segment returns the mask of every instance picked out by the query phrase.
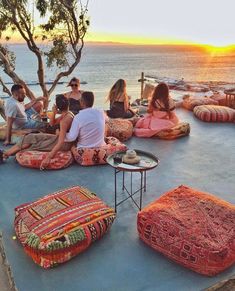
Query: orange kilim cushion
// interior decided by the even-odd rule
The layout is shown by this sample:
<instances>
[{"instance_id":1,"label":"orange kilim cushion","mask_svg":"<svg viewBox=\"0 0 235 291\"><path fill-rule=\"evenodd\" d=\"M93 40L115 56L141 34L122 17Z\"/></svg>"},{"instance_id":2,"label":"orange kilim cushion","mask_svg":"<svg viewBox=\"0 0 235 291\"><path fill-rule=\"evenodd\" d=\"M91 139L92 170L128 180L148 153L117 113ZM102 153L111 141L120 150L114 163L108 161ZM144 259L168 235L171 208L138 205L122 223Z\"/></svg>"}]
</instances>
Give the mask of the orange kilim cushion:
<instances>
[{"instance_id":1,"label":"orange kilim cushion","mask_svg":"<svg viewBox=\"0 0 235 291\"><path fill-rule=\"evenodd\" d=\"M207 97L191 97L187 95L183 97L183 101L182 106L186 109L193 111L194 107L201 105L219 105L219 102L211 98Z\"/></svg>"},{"instance_id":2,"label":"orange kilim cushion","mask_svg":"<svg viewBox=\"0 0 235 291\"><path fill-rule=\"evenodd\" d=\"M76 255L85 250L94 242L102 237L110 228L115 217L115 213L113 209L109 207L100 199L88 190L79 186L75 186L68 189L62 190L44 197L34 202L24 204L15 208L15 229L17 237L22 244L26 252L36 263L45 268L49 268L69 260Z\"/></svg>"},{"instance_id":3,"label":"orange kilim cushion","mask_svg":"<svg viewBox=\"0 0 235 291\"><path fill-rule=\"evenodd\" d=\"M154 137L162 139L171 140L179 138L185 136L189 135L190 131L190 124L188 123L183 122L169 129L162 130L152 137Z\"/></svg>"},{"instance_id":4,"label":"orange kilim cushion","mask_svg":"<svg viewBox=\"0 0 235 291\"><path fill-rule=\"evenodd\" d=\"M106 136L110 136L115 137L121 141L124 141L132 137L133 131L133 125L129 120L121 119L112 119L110 118L106 123Z\"/></svg>"},{"instance_id":5,"label":"orange kilim cushion","mask_svg":"<svg viewBox=\"0 0 235 291\"><path fill-rule=\"evenodd\" d=\"M175 189L168 192L139 212L138 217L137 225L140 238L147 244L176 262L199 273L211 276L219 273L230 266L235 262L235 206L230 204L211 195L182 185Z\"/></svg>"},{"instance_id":6,"label":"orange kilim cushion","mask_svg":"<svg viewBox=\"0 0 235 291\"><path fill-rule=\"evenodd\" d=\"M235 110L227 107L225 106L202 105L194 108L194 110L193 110L196 117L203 121L210 122L235 122Z\"/></svg>"},{"instance_id":7,"label":"orange kilim cushion","mask_svg":"<svg viewBox=\"0 0 235 291\"><path fill-rule=\"evenodd\" d=\"M105 141L106 145L101 147L89 148L78 148L74 146L71 150L73 154L75 161L79 164L83 166L90 166L95 165L106 164L106 157L118 151L123 151L127 150L127 149L126 145L122 143L117 139L113 137L106 137Z\"/></svg>"},{"instance_id":8,"label":"orange kilim cushion","mask_svg":"<svg viewBox=\"0 0 235 291\"><path fill-rule=\"evenodd\" d=\"M27 151L21 151L16 154L16 159L18 163L22 166L31 168L35 168L39 169L41 165L41 163L46 157L48 153L47 152L33 151L29 151L25 150ZM48 167L45 169L53 170L65 168L69 166L73 161L73 157L71 151L67 151L63 152L64 151L60 151L56 153L56 155L51 160Z\"/></svg>"}]
</instances>

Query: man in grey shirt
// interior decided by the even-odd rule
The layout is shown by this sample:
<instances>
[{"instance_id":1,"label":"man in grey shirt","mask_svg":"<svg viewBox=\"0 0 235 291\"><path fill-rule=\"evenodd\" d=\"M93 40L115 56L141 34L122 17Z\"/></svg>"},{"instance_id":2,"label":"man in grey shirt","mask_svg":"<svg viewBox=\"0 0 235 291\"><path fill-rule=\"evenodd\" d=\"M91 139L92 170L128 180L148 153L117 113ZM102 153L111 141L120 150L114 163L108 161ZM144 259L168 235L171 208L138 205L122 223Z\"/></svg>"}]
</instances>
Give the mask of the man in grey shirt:
<instances>
[{"instance_id":1,"label":"man in grey shirt","mask_svg":"<svg viewBox=\"0 0 235 291\"><path fill-rule=\"evenodd\" d=\"M42 97L36 98L29 103L25 105L23 102L26 95L25 90L23 86L19 84L14 84L11 89L12 96L7 100L5 108L5 113L7 118L7 122L6 137L4 144L6 145L10 144L11 140L11 135L12 129L26 129L30 128L32 129L45 127L45 124L40 120L32 119L32 115L39 115L38 113L42 107L42 104L37 101L42 101L46 98Z\"/></svg>"}]
</instances>

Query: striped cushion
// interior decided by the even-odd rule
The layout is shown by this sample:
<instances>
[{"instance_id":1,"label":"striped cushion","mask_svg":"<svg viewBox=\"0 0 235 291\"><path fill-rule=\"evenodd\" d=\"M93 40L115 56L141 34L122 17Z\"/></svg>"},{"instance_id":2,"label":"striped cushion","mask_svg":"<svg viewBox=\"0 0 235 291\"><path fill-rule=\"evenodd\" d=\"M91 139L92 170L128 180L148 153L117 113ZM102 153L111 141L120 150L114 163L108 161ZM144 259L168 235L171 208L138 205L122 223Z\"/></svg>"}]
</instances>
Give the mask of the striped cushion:
<instances>
[{"instance_id":1,"label":"striped cushion","mask_svg":"<svg viewBox=\"0 0 235 291\"><path fill-rule=\"evenodd\" d=\"M117 139L113 137L107 137L105 141L106 141L107 144L105 146L92 148L76 148L74 145L71 150L73 154L75 161L79 164L83 166L91 166L95 165L106 164L106 157L118 151L123 151L127 150L127 149L126 145L122 143Z\"/></svg>"},{"instance_id":2,"label":"striped cushion","mask_svg":"<svg viewBox=\"0 0 235 291\"><path fill-rule=\"evenodd\" d=\"M35 168L40 169L40 167L42 162L46 157L48 153L47 152L33 151L29 151L25 150L27 151L21 151L16 154L16 159L18 163L22 166L31 168ZM60 169L68 167L73 161L73 157L71 151L68 151L64 152L60 151L56 153L56 155L51 160L47 169L52 170Z\"/></svg>"},{"instance_id":3,"label":"striped cushion","mask_svg":"<svg viewBox=\"0 0 235 291\"><path fill-rule=\"evenodd\" d=\"M186 109L193 111L194 107L201 105L219 105L219 102L215 100L208 97L197 97L184 96L182 106Z\"/></svg>"},{"instance_id":4,"label":"striped cushion","mask_svg":"<svg viewBox=\"0 0 235 291\"><path fill-rule=\"evenodd\" d=\"M219 273L235 263L235 206L206 193L182 185L166 193L158 199L143 209L138 215L137 225L140 238L147 244L156 250L178 263L199 273L210 276Z\"/></svg>"},{"instance_id":5,"label":"striped cushion","mask_svg":"<svg viewBox=\"0 0 235 291\"><path fill-rule=\"evenodd\" d=\"M124 141L128 139L132 136L133 132L133 125L130 121L123 119L109 119L106 123L106 136L110 136L115 137L121 141Z\"/></svg>"},{"instance_id":6,"label":"striped cushion","mask_svg":"<svg viewBox=\"0 0 235 291\"><path fill-rule=\"evenodd\" d=\"M203 105L195 107L193 111L196 117L203 121L212 122L234 122L235 120L235 110L224 106Z\"/></svg>"},{"instance_id":7,"label":"striped cushion","mask_svg":"<svg viewBox=\"0 0 235 291\"><path fill-rule=\"evenodd\" d=\"M115 217L115 213L113 209L109 207L100 199L88 190L79 186L75 186L68 189L62 190L44 197L34 202L24 204L15 208L15 229L17 237L22 244L26 252L36 263L45 268L49 268L69 260L76 255L88 248L94 242L102 237L110 228Z\"/></svg>"},{"instance_id":8,"label":"striped cushion","mask_svg":"<svg viewBox=\"0 0 235 291\"><path fill-rule=\"evenodd\" d=\"M185 136L189 135L190 131L190 124L188 123L183 122L169 129L162 130L155 135L152 137L154 137L167 140L171 140L179 138Z\"/></svg>"}]
</instances>

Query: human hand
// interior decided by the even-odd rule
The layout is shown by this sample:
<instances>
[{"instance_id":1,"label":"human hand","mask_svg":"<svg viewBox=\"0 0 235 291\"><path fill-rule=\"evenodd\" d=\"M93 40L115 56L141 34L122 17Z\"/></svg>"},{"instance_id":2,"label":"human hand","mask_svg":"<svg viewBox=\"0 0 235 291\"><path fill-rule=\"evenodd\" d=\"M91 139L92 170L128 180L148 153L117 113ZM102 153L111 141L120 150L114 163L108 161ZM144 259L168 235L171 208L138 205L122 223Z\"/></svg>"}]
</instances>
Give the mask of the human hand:
<instances>
[{"instance_id":1,"label":"human hand","mask_svg":"<svg viewBox=\"0 0 235 291\"><path fill-rule=\"evenodd\" d=\"M57 114L57 109L58 111L56 104L54 104L52 108L52 112L55 114Z\"/></svg>"},{"instance_id":2,"label":"human hand","mask_svg":"<svg viewBox=\"0 0 235 291\"><path fill-rule=\"evenodd\" d=\"M11 142L9 140L5 140L3 143L4 146L7 146L11 144Z\"/></svg>"},{"instance_id":3,"label":"human hand","mask_svg":"<svg viewBox=\"0 0 235 291\"><path fill-rule=\"evenodd\" d=\"M49 156L48 156L41 162L40 169L40 170L44 170L45 169L49 166L50 160L51 160Z\"/></svg>"}]
</instances>

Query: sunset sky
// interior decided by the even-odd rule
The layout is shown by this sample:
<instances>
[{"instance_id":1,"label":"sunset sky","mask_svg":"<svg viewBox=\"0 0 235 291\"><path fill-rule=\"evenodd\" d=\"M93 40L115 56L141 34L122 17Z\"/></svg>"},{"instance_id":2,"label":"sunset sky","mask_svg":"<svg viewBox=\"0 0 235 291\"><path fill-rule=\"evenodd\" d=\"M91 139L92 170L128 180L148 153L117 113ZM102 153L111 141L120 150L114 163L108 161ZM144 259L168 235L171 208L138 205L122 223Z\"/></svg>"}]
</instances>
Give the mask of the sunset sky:
<instances>
[{"instance_id":1,"label":"sunset sky","mask_svg":"<svg viewBox=\"0 0 235 291\"><path fill-rule=\"evenodd\" d=\"M91 27L87 39L95 41L115 41L135 43L190 43L207 44L217 46L225 46L235 44L235 20L234 16L235 4L235 0L199 0L195 1L189 0L147 0L143 1L131 0L90 0L89 7L89 14L91 18Z\"/></svg>"}]
</instances>

